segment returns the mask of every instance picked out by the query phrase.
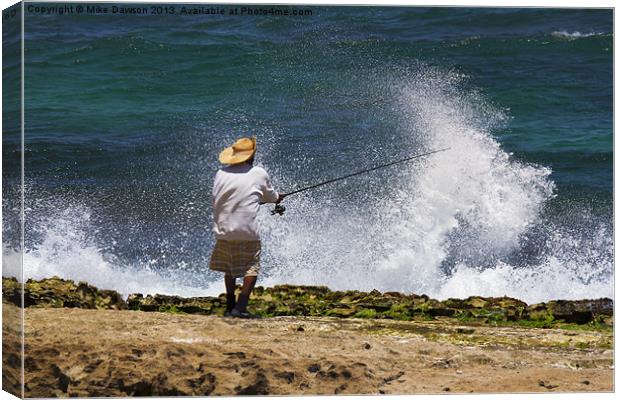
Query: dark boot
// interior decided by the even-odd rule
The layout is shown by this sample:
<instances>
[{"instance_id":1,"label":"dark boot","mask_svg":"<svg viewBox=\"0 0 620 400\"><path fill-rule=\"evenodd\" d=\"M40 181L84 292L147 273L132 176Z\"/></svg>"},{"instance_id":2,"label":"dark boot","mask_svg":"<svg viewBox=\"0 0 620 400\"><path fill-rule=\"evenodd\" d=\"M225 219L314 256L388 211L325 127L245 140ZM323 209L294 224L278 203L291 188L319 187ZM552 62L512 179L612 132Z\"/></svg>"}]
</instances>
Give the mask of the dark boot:
<instances>
[{"instance_id":1,"label":"dark boot","mask_svg":"<svg viewBox=\"0 0 620 400\"><path fill-rule=\"evenodd\" d=\"M237 302L235 306L235 310L236 309L240 312L247 312L247 307L249 300L249 295L245 295L241 292L238 296Z\"/></svg>"},{"instance_id":2,"label":"dark boot","mask_svg":"<svg viewBox=\"0 0 620 400\"><path fill-rule=\"evenodd\" d=\"M236 302L235 301L236 279L231 275L225 275L226 297L226 310L223 316L230 316L231 312L235 306Z\"/></svg>"},{"instance_id":3,"label":"dark boot","mask_svg":"<svg viewBox=\"0 0 620 400\"><path fill-rule=\"evenodd\" d=\"M236 304L235 296L234 293L227 293L226 298L226 307L225 316L229 316Z\"/></svg>"},{"instance_id":4,"label":"dark boot","mask_svg":"<svg viewBox=\"0 0 620 400\"><path fill-rule=\"evenodd\" d=\"M261 318L257 315L251 314L247 311L247 307L249 299L249 295L245 295L241 293L237 299L237 303L232 311L230 315L233 317L240 318L248 319Z\"/></svg>"}]
</instances>

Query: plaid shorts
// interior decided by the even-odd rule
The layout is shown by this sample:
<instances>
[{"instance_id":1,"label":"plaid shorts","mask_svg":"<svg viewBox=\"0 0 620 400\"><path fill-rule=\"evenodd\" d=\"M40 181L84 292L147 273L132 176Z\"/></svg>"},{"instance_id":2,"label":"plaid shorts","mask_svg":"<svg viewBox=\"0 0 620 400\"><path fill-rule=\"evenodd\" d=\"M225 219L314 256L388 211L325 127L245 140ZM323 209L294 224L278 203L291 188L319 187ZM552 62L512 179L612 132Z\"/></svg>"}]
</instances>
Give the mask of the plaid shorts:
<instances>
[{"instance_id":1,"label":"plaid shorts","mask_svg":"<svg viewBox=\"0 0 620 400\"><path fill-rule=\"evenodd\" d=\"M209 267L211 270L223 272L236 278L247 276L257 276L260 269L261 241L233 241L217 240L215 247L212 253Z\"/></svg>"}]
</instances>

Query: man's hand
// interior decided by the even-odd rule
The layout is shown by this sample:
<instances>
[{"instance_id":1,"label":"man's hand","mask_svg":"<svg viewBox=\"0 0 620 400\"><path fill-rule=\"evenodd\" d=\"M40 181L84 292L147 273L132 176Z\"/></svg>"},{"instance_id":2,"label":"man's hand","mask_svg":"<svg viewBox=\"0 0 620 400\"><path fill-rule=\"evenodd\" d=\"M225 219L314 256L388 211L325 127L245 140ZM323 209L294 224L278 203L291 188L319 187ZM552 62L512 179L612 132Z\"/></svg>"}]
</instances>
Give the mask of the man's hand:
<instances>
[{"instance_id":1,"label":"man's hand","mask_svg":"<svg viewBox=\"0 0 620 400\"><path fill-rule=\"evenodd\" d=\"M276 202L276 204L278 204L287 196L284 194L279 194L279 196Z\"/></svg>"}]
</instances>

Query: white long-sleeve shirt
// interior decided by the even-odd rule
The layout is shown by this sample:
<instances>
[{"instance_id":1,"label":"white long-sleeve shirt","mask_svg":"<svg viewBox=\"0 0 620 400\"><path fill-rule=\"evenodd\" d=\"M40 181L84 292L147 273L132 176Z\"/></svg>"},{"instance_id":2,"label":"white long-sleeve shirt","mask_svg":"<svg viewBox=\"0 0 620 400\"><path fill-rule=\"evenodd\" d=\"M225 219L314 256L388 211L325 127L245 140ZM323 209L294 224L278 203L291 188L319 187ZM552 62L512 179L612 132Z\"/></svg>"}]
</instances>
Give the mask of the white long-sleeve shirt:
<instances>
[{"instance_id":1,"label":"white long-sleeve shirt","mask_svg":"<svg viewBox=\"0 0 620 400\"><path fill-rule=\"evenodd\" d=\"M214 225L213 230L217 240L238 240L255 241L260 240L257 219L260 203L275 203L279 196L270 183L268 173L262 168L243 163L243 164L232 165L221 168L216 174L213 187L213 203Z\"/></svg>"}]
</instances>

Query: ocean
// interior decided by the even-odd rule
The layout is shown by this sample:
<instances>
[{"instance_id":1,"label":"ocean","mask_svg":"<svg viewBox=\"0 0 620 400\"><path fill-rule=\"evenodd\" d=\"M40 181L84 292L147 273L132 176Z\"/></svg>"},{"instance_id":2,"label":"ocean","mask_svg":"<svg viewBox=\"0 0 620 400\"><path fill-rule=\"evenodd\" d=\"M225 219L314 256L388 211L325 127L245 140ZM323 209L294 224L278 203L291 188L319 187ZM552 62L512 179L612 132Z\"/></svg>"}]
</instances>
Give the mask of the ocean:
<instances>
[{"instance_id":1,"label":"ocean","mask_svg":"<svg viewBox=\"0 0 620 400\"><path fill-rule=\"evenodd\" d=\"M355 289L423 293L436 298L506 295L533 302L561 299L613 297L613 17L612 9L253 6L243 14L232 5L216 6L222 13L192 5L171 4L117 12L129 4L101 3L107 11L61 12L55 3L25 10L25 228L24 277L37 279L56 275L124 293L160 293L194 296L224 292L222 275L207 268L213 246L211 189L219 152L238 137L256 135L258 142L257 164L267 169L277 190L285 192L415 154L446 147L450 150L291 196L285 200L286 214L273 217L267 205L260 212L263 246L259 285L291 284L326 285L336 290ZM18 174L18 130L4 130L3 275L18 275ZM2 70L6 78L19 80L19 63L6 60ZM5 118L19 116L18 110L5 99ZM6 32L5 46L15 45L18 32Z\"/></svg>"}]
</instances>

